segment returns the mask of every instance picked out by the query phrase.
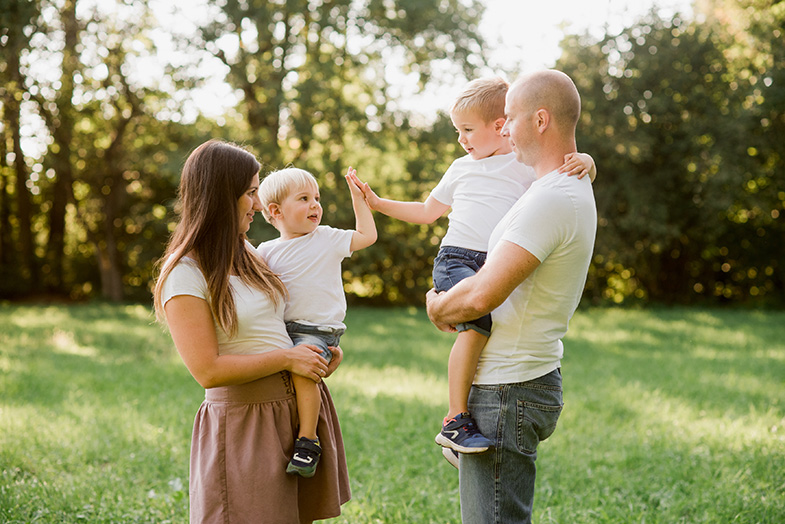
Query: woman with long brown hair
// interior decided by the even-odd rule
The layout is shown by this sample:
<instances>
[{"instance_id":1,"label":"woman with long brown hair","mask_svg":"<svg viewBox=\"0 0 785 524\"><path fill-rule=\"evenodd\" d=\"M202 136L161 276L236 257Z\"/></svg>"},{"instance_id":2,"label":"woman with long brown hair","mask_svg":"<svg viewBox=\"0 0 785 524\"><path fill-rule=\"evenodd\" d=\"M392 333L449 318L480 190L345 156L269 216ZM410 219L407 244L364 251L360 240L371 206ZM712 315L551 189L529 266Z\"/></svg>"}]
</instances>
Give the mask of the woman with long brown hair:
<instances>
[{"instance_id":1,"label":"woman with long brown hair","mask_svg":"<svg viewBox=\"0 0 785 524\"><path fill-rule=\"evenodd\" d=\"M190 464L190 523L306 523L339 515L341 505L351 497L340 428L330 394L321 379L333 373L343 357L338 347L329 366L315 346L303 345L293 346L282 321L286 289L245 238L254 214L261 209L258 193L260 164L252 154L233 144L212 139L193 150L182 170L178 203L180 220L168 243L154 293L156 315L167 324L175 345L189 372L207 391L194 423ZM297 420L291 372L319 382L322 400L318 431L322 439L322 464L314 477L308 479L284 473L293 446Z\"/></svg>"}]
</instances>

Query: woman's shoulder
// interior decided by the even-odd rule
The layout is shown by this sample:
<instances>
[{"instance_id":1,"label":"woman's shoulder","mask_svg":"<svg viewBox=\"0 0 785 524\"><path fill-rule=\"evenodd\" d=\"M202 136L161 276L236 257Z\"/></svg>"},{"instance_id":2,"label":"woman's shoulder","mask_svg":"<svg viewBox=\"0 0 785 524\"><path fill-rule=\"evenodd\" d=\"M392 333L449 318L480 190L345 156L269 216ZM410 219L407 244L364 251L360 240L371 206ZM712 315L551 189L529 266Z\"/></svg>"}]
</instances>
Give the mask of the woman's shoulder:
<instances>
[{"instance_id":1,"label":"woman's shoulder","mask_svg":"<svg viewBox=\"0 0 785 524\"><path fill-rule=\"evenodd\" d=\"M189 294L202 297L206 296L207 286L206 280L200 269L196 260L188 256L184 256L174 263L171 258L166 262L174 264L168 274L164 286L164 291L165 295Z\"/></svg>"}]
</instances>

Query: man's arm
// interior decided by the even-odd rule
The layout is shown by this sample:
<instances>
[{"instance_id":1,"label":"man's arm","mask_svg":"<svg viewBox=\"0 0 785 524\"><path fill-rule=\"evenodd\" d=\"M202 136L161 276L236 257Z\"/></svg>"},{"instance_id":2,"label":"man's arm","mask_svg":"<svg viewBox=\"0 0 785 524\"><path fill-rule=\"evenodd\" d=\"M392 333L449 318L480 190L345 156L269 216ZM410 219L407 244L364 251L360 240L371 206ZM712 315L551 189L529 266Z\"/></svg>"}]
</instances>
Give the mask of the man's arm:
<instances>
[{"instance_id":1,"label":"man's arm","mask_svg":"<svg viewBox=\"0 0 785 524\"><path fill-rule=\"evenodd\" d=\"M452 326L477 318L490 312L504 302L517 286L530 276L540 264L539 260L527 250L516 244L508 241L501 241L491 252L485 264L476 275L463 280L447 292L439 293L431 289L426 296L427 312L432 322L442 331L453 331Z\"/></svg>"}]
</instances>

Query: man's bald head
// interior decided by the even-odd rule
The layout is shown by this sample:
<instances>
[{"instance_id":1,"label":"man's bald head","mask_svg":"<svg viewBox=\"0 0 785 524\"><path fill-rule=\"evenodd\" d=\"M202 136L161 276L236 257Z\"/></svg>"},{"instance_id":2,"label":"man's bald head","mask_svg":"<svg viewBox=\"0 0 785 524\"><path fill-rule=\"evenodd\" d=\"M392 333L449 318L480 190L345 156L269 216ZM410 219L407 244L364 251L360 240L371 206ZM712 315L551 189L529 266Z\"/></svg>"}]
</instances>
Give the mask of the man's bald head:
<instances>
[{"instance_id":1,"label":"man's bald head","mask_svg":"<svg viewBox=\"0 0 785 524\"><path fill-rule=\"evenodd\" d=\"M529 74L516 80L511 86L509 98L522 107L534 111L541 108L546 109L551 115L560 131L564 133L573 134L577 124L581 108L580 96L575 85L570 77L561 71L553 70L546 70Z\"/></svg>"}]
</instances>

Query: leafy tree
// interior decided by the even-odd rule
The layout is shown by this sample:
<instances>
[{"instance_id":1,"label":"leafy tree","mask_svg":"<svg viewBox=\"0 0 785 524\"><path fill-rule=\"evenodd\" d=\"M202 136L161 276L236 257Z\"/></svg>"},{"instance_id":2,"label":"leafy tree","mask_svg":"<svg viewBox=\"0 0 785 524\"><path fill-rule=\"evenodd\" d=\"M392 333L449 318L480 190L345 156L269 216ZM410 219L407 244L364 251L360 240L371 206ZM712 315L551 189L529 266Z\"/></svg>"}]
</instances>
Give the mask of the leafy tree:
<instances>
[{"instance_id":1,"label":"leafy tree","mask_svg":"<svg viewBox=\"0 0 785 524\"><path fill-rule=\"evenodd\" d=\"M785 284L783 269L785 247L780 239L785 238L785 179L782 175L785 165L785 155L782 148L782 138L785 134L785 47L782 43L785 36L785 2L769 0L704 0L698 3L698 10L711 26L724 28L711 34L721 48L728 65L731 87L742 93L741 132L729 139L725 157L737 166L738 174L735 187L729 189L737 196L726 211L725 218L730 226L715 246L714 273L718 275L711 288L716 295L726 298L757 298L774 303L783 303Z\"/></svg>"},{"instance_id":2,"label":"leafy tree","mask_svg":"<svg viewBox=\"0 0 785 524\"><path fill-rule=\"evenodd\" d=\"M269 170L292 162L312 172L319 179L325 210L325 222L337 227L354 227L349 194L342 176L349 164L358 167L363 178L384 186L387 182L424 179L435 184L447 158L419 169L417 148L427 149L429 145L418 141L440 134L411 128L406 117L392 111L387 76L390 63L396 59L404 70L416 73L423 86L430 78L433 61L449 60L456 64L456 73L473 77L475 67L484 63L481 38L477 29L483 9L479 2L423 0L394 2L374 0L359 3L348 0L278 2L229 0L216 9L213 22L202 27L197 47L210 51L229 68L228 82L244 95L240 105L247 122L246 142L254 145ZM398 223L378 216L380 230L384 230L377 245L356 255L344 265L348 293L394 302L420 303L428 286L434 235L425 228ZM400 198L422 198L422 188L410 183L399 187ZM261 228L260 239L275 236L271 228Z\"/></svg>"},{"instance_id":3,"label":"leafy tree","mask_svg":"<svg viewBox=\"0 0 785 524\"><path fill-rule=\"evenodd\" d=\"M22 104L27 98L25 91L25 74L22 57L30 51L29 35L35 30L35 24L39 11L38 2L26 0L1 0L0 5L0 57L0 98L2 102L2 131L0 149L3 158L0 163L0 188L2 192L0 215L0 274L10 293L29 292L37 279L38 271L34 251L33 211L30 192L28 186L29 172L21 146L21 126ZM20 254L18 261L11 246L18 243ZM10 219L13 215L17 224L15 236ZM13 158L12 165L5 164L10 152ZM12 213L10 197L13 197L15 206ZM12 267L18 268L13 274L7 269Z\"/></svg>"},{"instance_id":4,"label":"leafy tree","mask_svg":"<svg viewBox=\"0 0 785 524\"><path fill-rule=\"evenodd\" d=\"M579 147L594 154L601 172L596 187L600 224L595 258L590 272L589 293L597 300L609 299L618 302L634 299L687 302L705 299L743 299L749 295L761 296L779 289L773 276L776 261L766 250L781 253L780 247L765 247L753 239L783 230L764 217L755 230L740 226L740 222L765 213L748 212L762 207L761 197L750 193L748 158L754 133L750 124L755 104L755 82L737 74L720 35L728 30L723 24L690 22L679 17L665 21L653 12L629 28L594 43L577 37L566 40L560 66L575 78L584 101ZM756 169L754 179L764 186L776 185L773 178Z\"/></svg>"}]
</instances>

